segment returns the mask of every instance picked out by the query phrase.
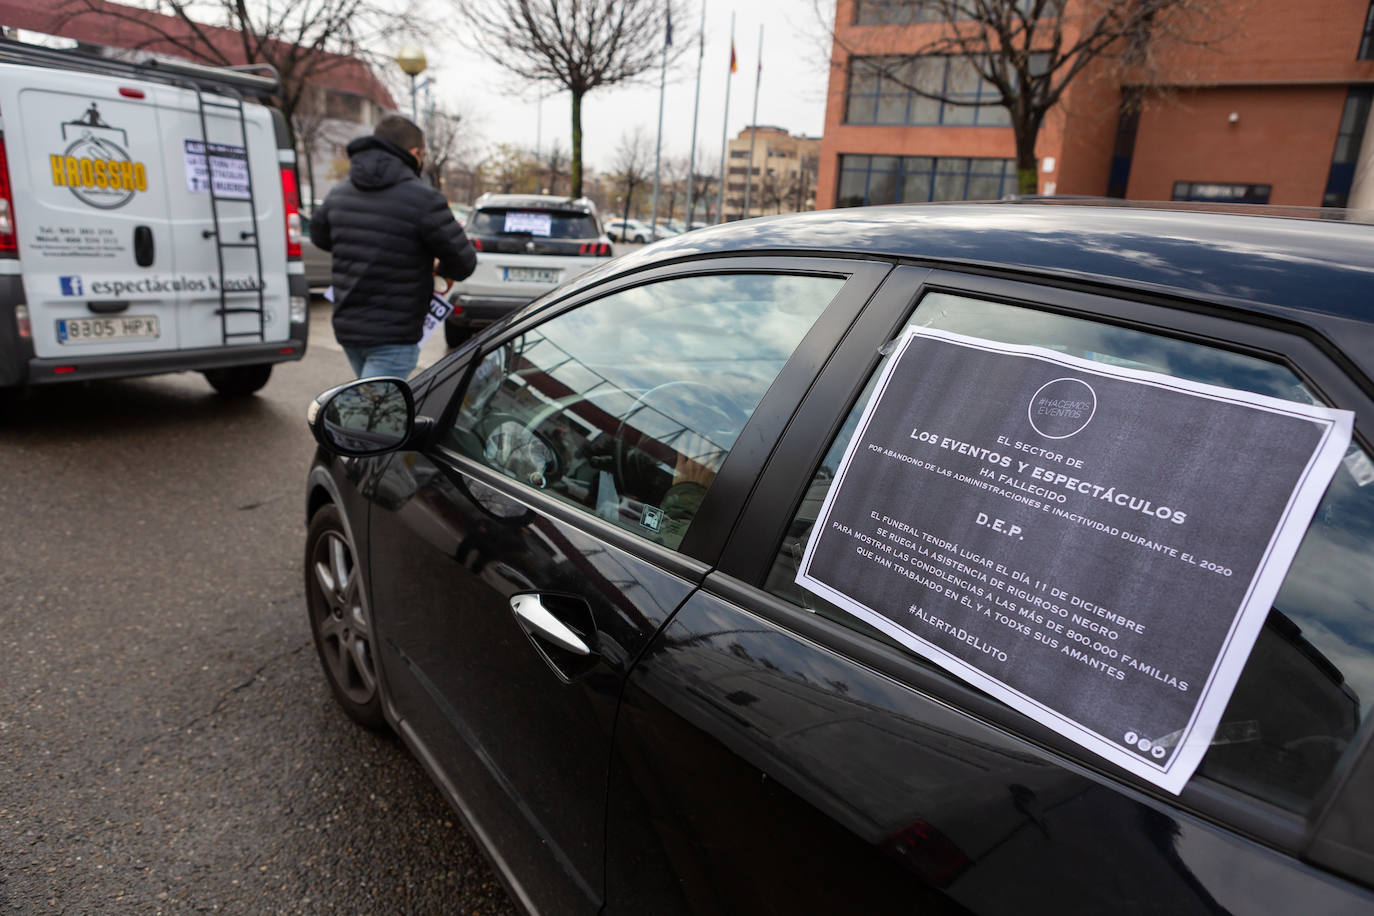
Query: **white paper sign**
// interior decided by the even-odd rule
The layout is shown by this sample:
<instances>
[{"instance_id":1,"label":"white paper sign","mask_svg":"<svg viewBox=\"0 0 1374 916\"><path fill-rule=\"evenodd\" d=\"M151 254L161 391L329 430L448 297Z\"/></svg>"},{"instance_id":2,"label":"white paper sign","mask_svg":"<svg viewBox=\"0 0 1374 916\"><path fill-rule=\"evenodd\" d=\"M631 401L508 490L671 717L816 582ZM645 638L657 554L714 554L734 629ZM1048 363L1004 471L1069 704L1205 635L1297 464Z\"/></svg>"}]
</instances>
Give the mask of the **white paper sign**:
<instances>
[{"instance_id":1,"label":"white paper sign","mask_svg":"<svg viewBox=\"0 0 1374 916\"><path fill-rule=\"evenodd\" d=\"M199 194L209 192L213 180L214 191L218 196L247 200L251 198L247 153L243 147L216 143L209 143L209 165L206 160L206 144L199 141L187 139L184 143L184 166L188 192Z\"/></svg>"},{"instance_id":2,"label":"white paper sign","mask_svg":"<svg viewBox=\"0 0 1374 916\"><path fill-rule=\"evenodd\" d=\"M840 463L808 544L796 581L945 669L1093 752L1168 791L1180 793L1204 755L1313 514L1350 442L1354 414L1020 346L912 326L898 341Z\"/></svg>"},{"instance_id":3,"label":"white paper sign","mask_svg":"<svg viewBox=\"0 0 1374 916\"><path fill-rule=\"evenodd\" d=\"M551 233L551 214L546 212L514 211L508 211L505 216L504 233L529 233L536 236L548 237Z\"/></svg>"},{"instance_id":4,"label":"white paper sign","mask_svg":"<svg viewBox=\"0 0 1374 916\"><path fill-rule=\"evenodd\" d=\"M419 343L422 347L434 332L441 327L453 309L453 305L436 293L432 295L429 305L429 309L424 322L422 334Z\"/></svg>"}]
</instances>

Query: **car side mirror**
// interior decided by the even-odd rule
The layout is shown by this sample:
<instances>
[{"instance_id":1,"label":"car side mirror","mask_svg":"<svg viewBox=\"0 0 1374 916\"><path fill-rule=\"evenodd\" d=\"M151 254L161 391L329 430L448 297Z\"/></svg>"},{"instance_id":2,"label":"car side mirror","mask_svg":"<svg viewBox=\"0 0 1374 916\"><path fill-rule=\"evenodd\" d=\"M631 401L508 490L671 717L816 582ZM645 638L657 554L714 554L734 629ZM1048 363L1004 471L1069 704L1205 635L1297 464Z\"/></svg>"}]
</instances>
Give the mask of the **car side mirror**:
<instances>
[{"instance_id":1,"label":"car side mirror","mask_svg":"<svg viewBox=\"0 0 1374 916\"><path fill-rule=\"evenodd\" d=\"M413 392L405 381L395 378L381 377L357 380L331 389L318 396L308 408L307 421L317 442L330 452L347 457L365 457L383 454L427 438L433 422L426 418L416 418Z\"/></svg>"}]
</instances>

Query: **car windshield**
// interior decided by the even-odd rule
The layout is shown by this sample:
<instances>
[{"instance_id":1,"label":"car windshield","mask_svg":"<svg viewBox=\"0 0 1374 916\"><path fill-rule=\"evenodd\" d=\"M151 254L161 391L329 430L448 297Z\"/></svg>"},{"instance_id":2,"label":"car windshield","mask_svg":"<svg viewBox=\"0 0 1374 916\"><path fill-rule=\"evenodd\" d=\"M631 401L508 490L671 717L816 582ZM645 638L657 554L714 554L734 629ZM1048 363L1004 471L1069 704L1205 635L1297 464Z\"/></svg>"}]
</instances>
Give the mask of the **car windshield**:
<instances>
[{"instance_id":1,"label":"car windshield","mask_svg":"<svg viewBox=\"0 0 1374 916\"><path fill-rule=\"evenodd\" d=\"M529 208L483 208L474 213L467 227L469 234L480 236L525 235L558 239L594 239L599 237L596 221L590 214L579 212Z\"/></svg>"}]
</instances>

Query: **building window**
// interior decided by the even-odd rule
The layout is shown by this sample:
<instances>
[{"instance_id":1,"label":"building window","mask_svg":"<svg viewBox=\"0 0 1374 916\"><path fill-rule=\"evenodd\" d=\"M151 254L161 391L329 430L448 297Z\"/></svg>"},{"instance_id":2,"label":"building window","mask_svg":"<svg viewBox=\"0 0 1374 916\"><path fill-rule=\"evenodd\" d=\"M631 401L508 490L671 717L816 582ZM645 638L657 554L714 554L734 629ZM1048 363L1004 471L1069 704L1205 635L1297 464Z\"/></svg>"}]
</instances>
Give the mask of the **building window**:
<instances>
[{"instance_id":1,"label":"building window","mask_svg":"<svg viewBox=\"0 0 1374 916\"><path fill-rule=\"evenodd\" d=\"M1230 184L1226 183L1178 181L1174 184L1172 200L1177 201L1264 204L1269 203L1272 186L1267 184Z\"/></svg>"},{"instance_id":2,"label":"building window","mask_svg":"<svg viewBox=\"0 0 1374 916\"><path fill-rule=\"evenodd\" d=\"M903 25L928 22L937 22L943 19L937 4L929 3L924 0L856 0L854 25Z\"/></svg>"},{"instance_id":3,"label":"building window","mask_svg":"<svg viewBox=\"0 0 1374 916\"><path fill-rule=\"evenodd\" d=\"M1010 125L1010 113L1001 104L1001 93L989 82L984 80L970 61L959 56L923 56L919 57L858 57L851 59L846 104L846 124L991 126L1004 127ZM916 87L941 97L943 101L930 98L916 91Z\"/></svg>"},{"instance_id":4,"label":"building window","mask_svg":"<svg viewBox=\"0 0 1374 916\"><path fill-rule=\"evenodd\" d=\"M352 121L362 123L366 100L360 95L346 91L329 89L326 93L326 117L333 119Z\"/></svg>"},{"instance_id":5,"label":"building window","mask_svg":"<svg viewBox=\"0 0 1374 916\"><path fill-rule=\"evenodd\" d=\"M961 5L943 3L938 0L855 0L854 25L904 25L947 21L950 13L959 14L964 10ZM1015 7L1024 16L1030 16L1036 4L1036 0L1017 0ZM1041 17L1058 16L1059 0L1052 0L1043 6Z\"/></svg>"},{"instance_id":6,"label":"building window","mask_svg":"<svg viewBox=\"0 0 1374 916\"><path fill-rule=\"evenodd\" d=\"M1374 0L1371 0L1371 4L1367 15L1357 59L1362 60L1374 59Z\"/></svg>"},{"instance_id":7,"label":"building window","mask_svg":"<svg viewBox=\"0 0 1374 916\"><path fill-rule=\"evenodd\" d=\"M1374 96L1374 87L1352 87L1348 94L1339 128L1327 184L1322 203L1326 207L1343 207L1347 206Z\"/></svg>"},{"instance_id":8,"label":"building window","mask_svg":"<svg viewBox=\"0 0 1374 916\"><path fill-rule=\"evenodd\" d=\"M746 149L742 149L738 150L730 150L730 158L748 158L750 152Z\"/></svg>"},{"instance_id":9,"label":"building window","mask_svg":"<svg viewBox=\"0 0 1374 916\"><path fill-rule=\"evenodd\" d=\"M844 207L898 203L1000 199L1014 193L1017 186L1015 160L959 157L841 155L837 206Z\"/></svg>"}]
</instances>

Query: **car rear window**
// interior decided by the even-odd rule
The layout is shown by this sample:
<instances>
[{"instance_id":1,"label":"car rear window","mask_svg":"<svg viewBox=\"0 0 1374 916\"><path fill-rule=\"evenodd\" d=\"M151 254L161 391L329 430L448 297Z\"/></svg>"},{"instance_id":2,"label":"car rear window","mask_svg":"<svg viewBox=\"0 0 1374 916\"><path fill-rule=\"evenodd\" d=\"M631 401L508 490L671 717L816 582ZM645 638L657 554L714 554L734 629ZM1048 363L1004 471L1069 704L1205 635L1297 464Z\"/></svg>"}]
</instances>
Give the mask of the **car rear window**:
<instances>
[{"instance_id":1,"label":"car rear window","mask_svg":"<svg viewBox=\"0 0 1374 916\"><path fill-rule=\"evenodd\" d=\"M595 239L600 235L595 219L589 214L576 211L564 211L539 208L483 208L474 213L467 229L469 235L492 237L509 235L546 237L556 239Z\"/></svg>"},{"instance_id":2,"label":"car rear window","mask_svg":"<svg viewBox=\"0 0 1374 916\"><path fill-rule=\"evenodd\" d=\"M1374 621L1368 598L1374 591L1374 566L1369 559L1374 532L1374 466L1359 445L1352 445L1317 511L1245 667L1198 773L1290 811L1305 813L1321 793L1369 712L1374 689ZM1289 368L1257 358L1196 343L1092 321L942 293L927 294L913 316L912 324L1011 343L1039 346L1091 360L1142 369L1299 402L1316 403L1316 397ZM854 435L877 376L876 370L816 473L774 563L765 587L777 596L888 643L888 637L795 583L801 558L845 447Z\"/></svg>"}]
</instances>

